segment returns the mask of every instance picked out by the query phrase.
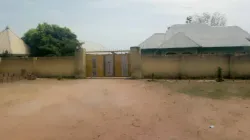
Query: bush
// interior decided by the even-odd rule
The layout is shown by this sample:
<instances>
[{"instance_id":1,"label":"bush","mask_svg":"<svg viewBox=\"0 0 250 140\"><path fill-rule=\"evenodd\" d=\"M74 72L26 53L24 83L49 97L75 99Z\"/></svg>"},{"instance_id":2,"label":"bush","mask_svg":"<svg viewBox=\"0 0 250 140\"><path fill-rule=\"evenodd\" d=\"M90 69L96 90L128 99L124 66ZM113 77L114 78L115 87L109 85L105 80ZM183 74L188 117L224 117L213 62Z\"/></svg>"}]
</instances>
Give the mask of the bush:
<instances>
[{"instance_id":1,"label":"bush","mask_svg":"<svg viewBox=\"0 0 250 140\"><path fill-rule=\"evenodd\" d=\"M57 80L63 80L63 76L59 76L58 75Z\"/></svg>"},{"instance_id":2,"label":"bush","mask_svg":"<svg viewBox=\"0 0 250 140\"><path fill-rule=\"evenodd\" d=\"M222 69L223 68L219 67L217 69L217 76L215 77L217 77L216 81L219 82L225 81L223 80L223 76Z\"/></svg>"}]
</instances>

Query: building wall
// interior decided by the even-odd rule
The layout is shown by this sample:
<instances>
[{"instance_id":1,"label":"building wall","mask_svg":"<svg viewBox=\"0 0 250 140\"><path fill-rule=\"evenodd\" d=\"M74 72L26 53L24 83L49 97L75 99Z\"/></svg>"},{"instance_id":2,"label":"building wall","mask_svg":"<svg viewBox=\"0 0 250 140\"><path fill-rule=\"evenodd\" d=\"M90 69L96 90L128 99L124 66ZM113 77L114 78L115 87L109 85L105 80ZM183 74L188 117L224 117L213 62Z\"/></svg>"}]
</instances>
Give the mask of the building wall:
<instances>
[{"instance_id":1,"label":"building wall","mask_svg":"<svg viewBox=\"0 0 250 140\"><path fill-rule=\"evenodd\" d=\"M175 48L153 49L143 49L142 51L142 55L166 55L168 53L172 53L181 54L185 53L198 54L227 54L244 53L242 52L250 53L250 47L245 47L241 46L243 47L215 47L199 48L195 47L187 48Z\"/></svg>"}]
</instances>

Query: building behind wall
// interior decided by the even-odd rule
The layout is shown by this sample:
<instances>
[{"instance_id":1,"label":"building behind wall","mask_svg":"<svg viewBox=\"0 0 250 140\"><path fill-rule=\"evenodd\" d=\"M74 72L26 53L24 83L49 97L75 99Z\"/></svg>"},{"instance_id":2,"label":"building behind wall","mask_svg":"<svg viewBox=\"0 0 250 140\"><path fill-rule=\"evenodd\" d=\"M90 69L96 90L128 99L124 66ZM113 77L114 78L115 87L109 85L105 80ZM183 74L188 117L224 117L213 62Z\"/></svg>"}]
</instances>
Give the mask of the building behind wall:
<instances>
[{"instance_id":1,"label":"building behind wall","mask_svg":"<svg viewBox=\"0 0 250 140\"><path fill-rule=\"evenodd\" d=\"M7 28L1 32L0 33L0 54L7 53L16 56L25 56L29 55L29 49L28 45L25 44L23 40L16 35L9 27L5 27Z\"/></svg>"},{"instance_id":2,"label":"building behind wall","mask_svg":"<svg viewBox=\"0 0 250 140\"><path fill-rule=\"evenodd\" d=\"M250 34L237 26L217 27L213 27L203 24L181 24L177 25L174 25L170 27L166 33L158 33L154 34L139 45L142 50L142 54L157 55L183 54L241 54L250 53Z\"/></svg>"}]
</instances>

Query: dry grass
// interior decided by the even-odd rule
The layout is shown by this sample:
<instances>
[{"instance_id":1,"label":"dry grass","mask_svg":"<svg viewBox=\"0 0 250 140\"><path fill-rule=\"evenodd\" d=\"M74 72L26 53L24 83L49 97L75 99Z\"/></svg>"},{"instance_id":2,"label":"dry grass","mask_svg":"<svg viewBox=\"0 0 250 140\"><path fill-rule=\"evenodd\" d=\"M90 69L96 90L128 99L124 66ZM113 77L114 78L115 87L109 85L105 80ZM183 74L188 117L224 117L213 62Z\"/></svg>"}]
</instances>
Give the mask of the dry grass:
<instances>
[{"instance_id":1,"label":"dry grass","mask_svg":"<svg viewBox=\"0 0 250 140\"><path fill-rule=\"evenodd\" d=\"M197 80L193 80L189 81L190 80L180 80L176 81L172 80L169 80L165 81L159 81L166 86L171 90L175 92L187 94L193 96L199 96L208 97L214 99L225 99L235 97L241 98L243 99L250 98L250 81L245 81L241 80L235 81L230 80L232 81L217 82L213 81Z\"/></svg>"}]
</instances>

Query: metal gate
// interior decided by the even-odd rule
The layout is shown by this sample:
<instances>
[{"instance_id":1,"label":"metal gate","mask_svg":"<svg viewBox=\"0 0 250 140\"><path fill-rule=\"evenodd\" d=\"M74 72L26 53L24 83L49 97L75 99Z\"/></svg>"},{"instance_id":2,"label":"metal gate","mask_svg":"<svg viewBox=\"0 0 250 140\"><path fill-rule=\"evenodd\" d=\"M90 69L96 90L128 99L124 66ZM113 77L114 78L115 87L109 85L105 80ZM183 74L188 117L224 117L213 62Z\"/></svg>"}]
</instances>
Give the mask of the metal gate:
<instances>
[{"instance_id":1,"label":"metal gate","mask_svg":"<svg viewBox=\"0 0 250 140\"><path fill-rule=\"evenodd\" d=\"M130 54L126 53L121 54L112 52L113 53L105 54L101 53L93 54L88 54L87 52L86 59L87 77L126 77L130 76L130 70L129 55Z\"/></svg>"},{"instance_id":2,"label":"metal gate","mask_svg":"<svg viewBox=\"0 0 250 140\"><path fill-rule=\"evenodd\" d=\"M105 72L105 76L110 77L114 76L114 59L112 54L108 55L104 55L104 65L105 69L104 67Z\"/></svg>"},{"instance_id":3,"label":"metal gate","mask_svg":"<svg viewBox=\"0 0 250 140\"><path fill-rule=\"evenodd\" d=\"M128 64L129 66L128 61L128 55L124 54L125 55L121 55L121 61L122 59L121 63L122 71L122 76L124 77L128 77L129 75L129 69Z\"/></svg>"}]
</instances>

